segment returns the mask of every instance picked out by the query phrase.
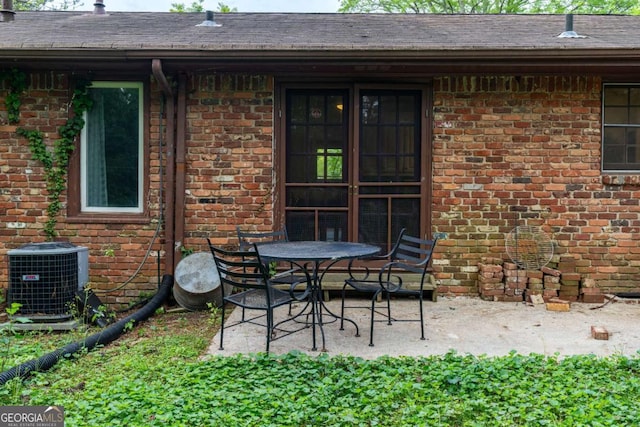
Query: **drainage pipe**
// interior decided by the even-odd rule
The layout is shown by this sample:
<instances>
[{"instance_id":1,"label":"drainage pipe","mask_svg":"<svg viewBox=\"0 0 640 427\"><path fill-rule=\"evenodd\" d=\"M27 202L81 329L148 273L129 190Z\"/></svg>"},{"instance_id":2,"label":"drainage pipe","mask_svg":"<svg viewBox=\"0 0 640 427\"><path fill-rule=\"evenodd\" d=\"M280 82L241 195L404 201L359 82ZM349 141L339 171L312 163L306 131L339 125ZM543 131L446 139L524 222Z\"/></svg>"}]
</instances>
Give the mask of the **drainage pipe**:
<instances>
[{"instance_id":1,"label":"drainage pipe","mask_svg":"<svg viewBox=\"0 0 640 427\"><path fill-rule=\"evenodd\" d=\"M176 250L184 246L185 214L185 179L186 169L185 165L186 151L186 119L187 115L186 108L187 98L186 93L187 77L184 73L180 73L178 77L178 84L177 103L175 159L175 201L173 213L170 210L169 214L174 216L174 238ZM173 267L175 268L179 260L178 259Z\"/></svg>"},{"instance_id":2,"label":"drainage pipe","mask_svg":"<svg viewBox=\"0 0 640 427\"><path fill-rule=\"evenodd\" d=\"M145 320L155 313L155 312L169 296L173 283L173 276L169 275L164 275L160 286L154 297L143 307L138 311L124 318L105 329L98 332L88 337L81 341L69 344L64 347L5 371L0 374L0 386L12 379L17 377L21 378L25 378L34 372L42 372L51 368L61 359L85 349L88 351L99 345L105 345L113 341L122 335L125 330Z\"/></svg>"},{"instance_id":3,"label":"drainage pipe","mask_svg":"<svg viewBox=\"0 0 640 427\"><path fill-rule=\"evenodd\" d=\"M165 202L165 253L166 257L165 264L165 273L173 275L175 266L175 255L176 251L175 244L175 154L175 104L173 91L162 69L162 64L160 59L152 59L152 71L154 76L158 82L162 91L166 98L167 113L166 114L166 137L165 141L166 149L166 173L167 177L166 181Z\"/></svg>"}]
</instances>

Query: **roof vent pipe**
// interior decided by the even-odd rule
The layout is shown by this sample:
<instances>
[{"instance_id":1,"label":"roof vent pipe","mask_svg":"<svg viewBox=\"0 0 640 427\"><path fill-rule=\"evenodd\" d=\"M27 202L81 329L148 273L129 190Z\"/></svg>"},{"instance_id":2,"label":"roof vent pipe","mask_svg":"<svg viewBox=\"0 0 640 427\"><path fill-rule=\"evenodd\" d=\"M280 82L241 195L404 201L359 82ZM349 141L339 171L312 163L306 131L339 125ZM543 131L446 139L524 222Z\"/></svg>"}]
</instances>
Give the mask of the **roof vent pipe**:
<instances>
[{"instance_id":1,"label":"roof vent pipe","mask_svg":"<svg viewBox=\"0 0 640 427\"><path fill-rule=\"evenodd\" d=\"M2 5L0 9L0 22L5 22L14 21L15 16L15 12L13 9L13 0L2 0Z\"/></svg>"},{"instance_id":2,"label":"roof vent pipe","mask_svg":"<svg viewBox=\"0 0 640 427\"><path fill-rule=\"evenodd\" d=\"M105 9L105 5L104 5L102 0L96 0L96 1L94 4L94 9L93 14L96 15L104 15L106 14Z\"/></svg>"},{"instance_id":3,"label":"roof vent pipe","mask_svg":"<svg viewBox=\"0 0 640 427\"><path fill-rule=\"evenodd\" d=\"M209 10L208 9L205 13L205 19L206 20L201 23L196 25L197 26L220 27L223 25L219 24L214 21L214 12Z\"/></svg>"},{"instance_id":4,"label":"roof vent pipe","mask_svg":"<svg viewBox=\"0 0 640 427\"><path fill-rule=\"evenodd\" d=\"M567 14L565 17L565 31L573 31L573 15L571 14Z\"/></svg>"},{"instance_id":5,"label":"roof vent pipe","mask_svg":"<svg viewBox=\"0 0 640 427\"><path fill-rule=\"evenodd\" d=\"M586 36L578 35L573 29L573 14L567 14L565 17L565 31L561 33L558 37L559 38L586 38Z\"/></svg>"}]
</instances>

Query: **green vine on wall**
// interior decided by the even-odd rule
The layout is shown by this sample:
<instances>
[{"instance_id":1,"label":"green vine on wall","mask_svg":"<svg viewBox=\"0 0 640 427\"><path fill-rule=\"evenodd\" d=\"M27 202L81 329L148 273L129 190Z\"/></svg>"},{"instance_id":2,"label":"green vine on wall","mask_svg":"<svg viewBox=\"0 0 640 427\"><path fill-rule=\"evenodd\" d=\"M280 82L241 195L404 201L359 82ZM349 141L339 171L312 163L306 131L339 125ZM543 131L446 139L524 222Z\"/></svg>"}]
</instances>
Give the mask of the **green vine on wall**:
<instances>
[{"instance_id":1,"label":"green vine on wall","mask_svg":"<svg viewBox=\"0 0 640 427\"><path fill-rule=\"evenodd\" d=\"M81 79L76 82L76 86L72 97L71 104L73 111L73 115L67 119L66 123L58 128L59 139L54 142L52 152L48 149L44 141L44 137L42 131L17 128L16 133L27 138L34 159L40 161L44 167L49 201L47 208L48 219L45 224L44 231L49 241L53 240L56 235L55 227L57 222L57 218L62 206L60 197L67 187L66 179L69 160L75 148L75 141L85 124L83 117L84 113L92 107L93 102L89 95L89 88L91 84L90 80ZM21 82L26 82L26 75L22 72L13 70L3 74L9 82L10 93L22 94L26 88L26 84L19 90ZM9 118L17 118L14 123L19 121L20 96L16 99L12 98L11 105L13 110L9 112ZM7 100L7 107L9 110L9 104Z\"/></svg>"},{"instance_id":2,"label":"green vine on wall","mask_svg":"<svg viewBox=\"0 0 640 427\"><path fill-rule=\"evenodd\" d=\"M26 74L14 68L13 69L0 71L0 80L6 81L7 85L7 94L5 98L5 103L8 115L7 119L9 124L17 124L19 121L19 114L21 102L21 96L26 88Z\"/></svg>"}]
</instances>

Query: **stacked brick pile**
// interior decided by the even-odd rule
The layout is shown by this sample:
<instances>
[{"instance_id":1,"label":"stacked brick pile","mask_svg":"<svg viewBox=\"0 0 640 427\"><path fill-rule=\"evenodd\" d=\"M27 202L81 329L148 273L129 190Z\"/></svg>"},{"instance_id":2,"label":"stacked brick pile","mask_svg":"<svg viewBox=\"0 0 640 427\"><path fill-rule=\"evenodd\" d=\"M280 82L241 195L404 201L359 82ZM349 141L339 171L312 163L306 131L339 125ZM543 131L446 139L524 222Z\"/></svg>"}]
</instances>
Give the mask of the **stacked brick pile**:
<instances>
[{"instance_id":1,"label":"stacked brick pile","mask_svg":"<svg viewBox=\"0 0 640 427\"><path fill-rule=\"evenodd\" d=\"M478 264L478 286L480 297L485 300L496 301L515 301L530 300L532 295L539 295L546 301L555 298L569 302L581 301L587 303L602 303L605 297L592 279L581 279L581 275L576 272L576 263L574 258L570 256L559 257L540 270L522 270L515 263L505 262L500 258L483 257Z\"/></svg>"},{"instance_id":2,"label":"stacked brick pile","mask_svg":"<svg viewBox=\"0 0 640 427\"><path fill-rule=\"evenodd\" d=\"M580 294L580 301L587 303L599 303L599 304L604 302L604 295L601 291L600 288L596 287L595 280L591 279L584 279L581 281Z\"/></svg>"},{"instance_id":3,"label":"stacked brick pile","mask_svg":"<svg viewBox=\"0 0 640 427\"><path fill-rule=\"evenodd\" d=\"M487 300L496 300L496 298L504 295L505 291L505 285L503 280L504 276L503 267L503 262L500 258L482 257L478 265L478 287L481 298Z\"/></svg>"},{"instance_id":4,"label":"stacked brick pile","mask_svg":"<svg viewBox=\"0 0 640 427\"><path fill-rule=\"evenodd\" d=\"M562 255L559 260L557 267L557 270L561 272L560 279L560 287L558 295L561 299L568 301L578 301L580 282L580 274L576 272L576 260L573 256L567 255Z\"/></svg>"},{"instance_id":5,"label":"stacked brick pile","mask_svg":"<svg viewBox=\"0 0 640 427\"><path fill-rule=\"evenodd\" d=\"M507 262L504 264L505 280L505 295L498 300L505 301L522 301L528 282L528 270L523 270L518 268L517 264L511 262Z\"/></svg>"},{"instance_id":6,"label":"stacked brick pile","mask_svg":"<svg viewBox=\"0 0 640 427\"><path fill-rule=\"evenodd\" d=\"M541 268L541 272L543 273L543 298L548 299L557 297L561 286L560 281L561 272L551 267L546 266Z\"/></svg>"}]
</instances>

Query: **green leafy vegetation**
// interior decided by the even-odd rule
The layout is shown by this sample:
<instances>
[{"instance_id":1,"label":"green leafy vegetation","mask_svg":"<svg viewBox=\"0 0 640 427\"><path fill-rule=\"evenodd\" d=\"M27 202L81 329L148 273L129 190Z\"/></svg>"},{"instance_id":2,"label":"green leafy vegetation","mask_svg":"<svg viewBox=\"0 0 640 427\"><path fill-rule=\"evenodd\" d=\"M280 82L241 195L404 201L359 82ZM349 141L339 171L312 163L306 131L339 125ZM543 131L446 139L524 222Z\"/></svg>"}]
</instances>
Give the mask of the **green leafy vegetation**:
<instances>
[{"instance_id":1,"label":"green leafy vegetation","mask_svg":"<svg viewBox=\"0 0 640 427\"><path fill-rule=\"evenodd\" d=\"M61 362L45 373L37 373L26 381L12 380L0 388L0 405L63 405L69 426L316 426L634 426L640 418L640 358L620 356L601 358L593 356L555 357L513 354L503 357L479 357L454 353L420 358L382 358L375 360L294 353L281 356L257 355L201 358L217 328L210 318L212 311L193 313L160 313L108 346ZM63 344L64 334L28 334L11 337L14 358L24 359Z\"/></svg>"},{"instance_id":2,"label":"green leafy vegetation","mask_svg":"<svg viewBox=\"0 0 640 427\"><path fill-rule=\"evenodd\" d=\"M26 79L26 74L14 68L13 69L0 71L0 81L6 81L7 91L5 98L5 104L7 111L7 120L9 124L15 124L19 122L20 114L21 97L27 86Z\"/></svg>"},{"instance_id":3,"label":"green leafy vegetation","mask_svg":"<svg viewBox=\"0 0 640 427\"><path fill-rule=\"evenodd\" d=\"M590 0L577 2L570 0L489 0L460 0L453 2L446 0L341 0L338 12L382 13L440 13L451 14L455 13L476 14L489 14L500 13L505 14L548 13L561 14L565 13L580 14L626 14L631 15L640 13L640 9L636 0Z\"/></svg>"}]
</instances>

